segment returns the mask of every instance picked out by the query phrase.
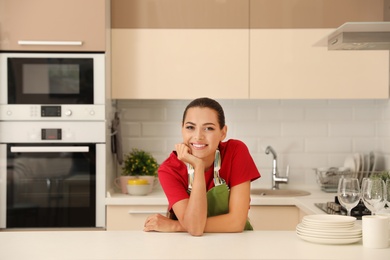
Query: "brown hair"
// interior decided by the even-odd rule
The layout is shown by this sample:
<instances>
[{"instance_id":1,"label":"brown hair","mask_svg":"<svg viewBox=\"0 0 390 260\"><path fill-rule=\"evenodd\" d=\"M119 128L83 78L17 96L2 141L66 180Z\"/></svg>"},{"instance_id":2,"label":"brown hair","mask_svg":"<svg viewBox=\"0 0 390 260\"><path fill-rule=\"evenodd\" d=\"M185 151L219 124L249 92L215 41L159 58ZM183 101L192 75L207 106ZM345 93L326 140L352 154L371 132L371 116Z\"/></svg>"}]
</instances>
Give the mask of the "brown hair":
<instances>
[{"instance_id":1,"label":"brown hair","mask_svg":"<svg viewBox=\"0 0 390 260\"><path fill-rule=\"evenodd\" d=\"M187 106L183 114L182 123L183 126L188 109L191 108L196 107L205 108L209 108L217 112L218 122L220 126L220 130L221 129L225 126L225 117L223 109L221 105L216 101L212 99L205 97L201 97L203 98L198 98L190 102Z\"/></svg>"}]
</instances>

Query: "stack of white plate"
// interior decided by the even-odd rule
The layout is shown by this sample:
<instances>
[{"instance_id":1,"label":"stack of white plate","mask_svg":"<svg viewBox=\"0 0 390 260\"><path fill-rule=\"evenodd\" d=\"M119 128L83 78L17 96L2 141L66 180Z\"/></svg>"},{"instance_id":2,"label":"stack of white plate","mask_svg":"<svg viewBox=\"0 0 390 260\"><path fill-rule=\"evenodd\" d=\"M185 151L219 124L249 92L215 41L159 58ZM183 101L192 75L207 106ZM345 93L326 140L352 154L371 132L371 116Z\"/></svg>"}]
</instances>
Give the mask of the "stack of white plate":
<instances>
[{"instance_id":1,"label":"stack of white plate","mask_svg":"<svg viewBox=\"0 0 390 260\"><path fill-rule=\"evenodd\" d=\"M356 224L356 218L347 216L333 215L320 214L318 215L308 215L303 217L302 222L297 225L296 230L297 236L304 240L315 243L326 244L349 244L357 242L361 240L362 236L362 230L361 226Z\"/></svg>"}]
</instances>

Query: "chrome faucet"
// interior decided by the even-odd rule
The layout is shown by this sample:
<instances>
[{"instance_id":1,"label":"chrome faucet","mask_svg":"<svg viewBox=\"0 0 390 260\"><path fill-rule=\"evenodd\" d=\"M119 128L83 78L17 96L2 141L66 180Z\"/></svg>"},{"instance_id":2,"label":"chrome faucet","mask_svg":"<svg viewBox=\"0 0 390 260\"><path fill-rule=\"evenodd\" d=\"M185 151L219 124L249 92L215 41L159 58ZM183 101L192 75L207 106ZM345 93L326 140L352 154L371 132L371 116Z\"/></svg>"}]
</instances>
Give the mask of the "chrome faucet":
<instances>
[{"instance_id":1,"label":"chrome faucet","mask_svg":"<svg viewBox=\"0 0 390 260\"><path fill-rule=\"evenodd\" d=\"M289 177L288 179L289 171L289 166L287 166L286 176L284 177L280 177L278 172L277 165L277 155L275 151L271 146L267 146L265 152L267 154L272 153L273 157L272 177L272 189L274 190L279 189L279 184L282 183L288 183Z\"/></svg>"}]
</instances>

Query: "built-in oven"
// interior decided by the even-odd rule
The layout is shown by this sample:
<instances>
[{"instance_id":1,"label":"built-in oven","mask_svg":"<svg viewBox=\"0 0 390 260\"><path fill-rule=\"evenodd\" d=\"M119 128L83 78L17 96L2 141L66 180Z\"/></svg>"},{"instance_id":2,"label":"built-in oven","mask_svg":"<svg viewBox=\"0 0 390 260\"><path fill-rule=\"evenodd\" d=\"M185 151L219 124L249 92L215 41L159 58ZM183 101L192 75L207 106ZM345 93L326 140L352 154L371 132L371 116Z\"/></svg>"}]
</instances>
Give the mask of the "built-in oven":
<instances>
[{"instance_id":1,"label":"built-in oven","mask_svg":"<svg viewBox=\"0 0 390 260\"><path fill-rule=\"evenodd\" d=\"M105 53L0 53L0 120L105 120Z\"/></svg>"},{"instance_id":2,"label":"built-in oven","mask_svg":"<svg viewBox=\"0 0 390 260\"><path fill-rule=\"evenodd\" d=\"M55 121L3 121L0 125L0 228L14 229L35 228L88 228L105 227L105 158L106 154L105 137L105 122Z\"/></svg>"}]
</instances>

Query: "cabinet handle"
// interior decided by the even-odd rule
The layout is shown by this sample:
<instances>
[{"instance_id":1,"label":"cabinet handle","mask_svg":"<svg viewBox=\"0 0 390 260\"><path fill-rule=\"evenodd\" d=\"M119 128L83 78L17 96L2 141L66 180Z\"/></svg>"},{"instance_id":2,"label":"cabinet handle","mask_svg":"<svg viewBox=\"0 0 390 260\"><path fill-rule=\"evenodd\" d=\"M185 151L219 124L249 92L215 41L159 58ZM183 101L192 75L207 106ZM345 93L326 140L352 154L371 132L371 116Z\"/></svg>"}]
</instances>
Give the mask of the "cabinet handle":
<instances>
[{"instance_id":1,"label":"cabinet handle","mask_svg":"<svg viewBox=\"0 0 390 260\"><path fill-rule=\"evenodd\" d=\"M37 152L35 153L44 152L89 152L89 147L87 146L60 146L40 146L36 147L30 146L25 147L23 146L13 146L9 149L12 153L29 152Z\"/></svg>"},{"instance_id":2,"label":"cabinet handle","mask_svg":"<svg viewBox=\"0 0 390 260\"><path fill-rule=\"evenodd\" d=\"M59 45L70 46L80 46L84 43L81 41L24 41L22 40L17 42L19 43L17 44L22 45L51 45L55 46Z\"/></svg>"},{"instance_id":3,"label":"cabinet handle","mask_svg":"<svg viewBox=\"0 0 390 260\"><path fill-rule=\"evenodd\" d=\"M164 215L168 212L167 211L157 210L144 210L142 211L138 210L140 211L134 210L130 210L129 209L128 214L160 214Z\"/></svg>"}]
</instances>

